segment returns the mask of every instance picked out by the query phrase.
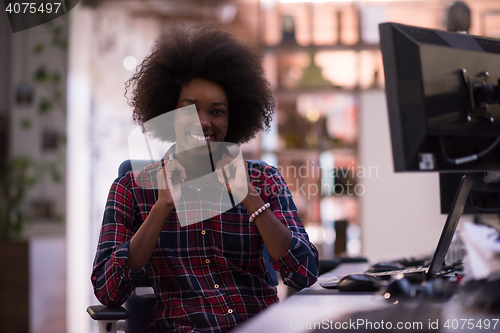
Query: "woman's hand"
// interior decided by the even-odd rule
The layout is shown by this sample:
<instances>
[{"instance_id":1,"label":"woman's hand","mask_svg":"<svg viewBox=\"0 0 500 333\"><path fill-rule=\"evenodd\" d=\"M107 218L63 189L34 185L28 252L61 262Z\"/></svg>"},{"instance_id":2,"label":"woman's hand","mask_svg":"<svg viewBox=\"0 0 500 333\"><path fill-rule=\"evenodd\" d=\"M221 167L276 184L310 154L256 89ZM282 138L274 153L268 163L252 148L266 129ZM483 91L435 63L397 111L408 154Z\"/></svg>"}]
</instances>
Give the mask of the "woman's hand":
<instances>
[{"instance_id":1,"label":"woman's hand","mask_svg":"<svg viewBox=\"0 0 500 333\"><path fill-rule=\"evenodd\" d=\"M158 193L158 202L173 206L180 200L182 193L180 183L185 181L186 177L186 172L184 167L180 164L178 160L173 159L166 162L162 159L161 164L159 168L157 173Z\"/></svg>"},{"instance_id":2,"label":"woman's hand","mask_svg":"<svg viewBox=\"0 0 500 333\"><path fill-rule=\"evenodd\" d=\"M147 217L132 237L130 241L128 261L128 266L132 271L136 271L145 266L150 258L158 241L161 232L166 220L175 208L175 203L181 198L181 187L179 182L185 180L186 176L185 170L177 160L170 160L166 162L162 159L160 166L158 168L156 177L158 186L158 199L152 208Z\"/></svg>"},{"instance_id":3,"label":"woman's hand","mask_svg":"<svg viewBox=\"0 0 500 333\"><path fill-rule=\"evenodd\" d=\"M241 202L245 199L248 193L249 186L251 186L249 181L247 164L246 160L242 157L241 153L235 158L230 155L227 155L220 160L217 164L216 170L220 182L226 185L228 192L235 196L238 201Z\"/></svg>"}]
</instances>

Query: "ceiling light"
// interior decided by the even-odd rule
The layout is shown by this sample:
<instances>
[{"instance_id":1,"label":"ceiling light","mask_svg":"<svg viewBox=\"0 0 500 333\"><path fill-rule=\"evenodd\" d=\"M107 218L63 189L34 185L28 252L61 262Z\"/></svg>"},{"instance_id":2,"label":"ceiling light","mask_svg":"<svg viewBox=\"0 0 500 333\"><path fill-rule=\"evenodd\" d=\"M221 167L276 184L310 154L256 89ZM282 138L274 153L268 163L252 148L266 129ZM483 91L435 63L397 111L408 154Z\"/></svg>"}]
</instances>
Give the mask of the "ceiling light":
<instances>
[{"instance_id":1,"label":"ceiling light","mask_svg":"<svg viewBox=\"0 0 500 333\"><path fill-rule=\"evenodd\" d=\"M128 70L133 70L136 68L137 64L137 59L133 56L127 56L123 61L123 66Z\"/></svg>"}]
</instances>

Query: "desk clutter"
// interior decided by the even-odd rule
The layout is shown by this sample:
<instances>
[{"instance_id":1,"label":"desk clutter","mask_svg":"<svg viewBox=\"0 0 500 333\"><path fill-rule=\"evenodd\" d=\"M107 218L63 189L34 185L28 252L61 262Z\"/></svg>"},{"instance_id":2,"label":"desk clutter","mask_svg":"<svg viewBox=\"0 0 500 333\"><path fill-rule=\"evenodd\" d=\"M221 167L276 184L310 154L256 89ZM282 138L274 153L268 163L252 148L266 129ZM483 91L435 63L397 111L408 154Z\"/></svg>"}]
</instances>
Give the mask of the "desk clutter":
<instances>
[{"instance_id":1,"label":"desk clutter","mask_svg":"<svg viewBox=\"0 0 500 333\"><path fill-rule=\"evenodd\" d=\"M423 283L412 283L406 278L397 278L386 281L380 279L381 289L375 293L388 300L386 306L372 310L352 312L341 317L335 317L310 324L316 332L371 332L433 332L497 332L500 328L500 280L492 281L472 281L462 284L443 277L437 277Z\"/></svg>"},{"instance_id":2,"label":"desk clutter","mask_svg":"<svg viewBox=\"0 0 500 333\"><path fill-rule=\"evenodd\" d=\"M468 279L464 277L462 262L456 262L449 265L445 265L436 276L428 280L422 279L422 275L416 275L412 273L404 273L391 275L373 276L373 267L381 267L377 263L364 273L335 277L319 284L325 289L336 289L341 293L380 293L387 301L395 302L415 298L439 301L445 301L456 295L460 296L464 305L477 307L498 313L500 313L500 279L489 280L485 279ZM388 268L388 263L383 263L384 268ZM394 268L400 266L394 264Z\"/></svg>"},{"instance_id":3,"label":"desk clutter","mask_svg":"<svg viewBox=\"0 0 500 333\"><path fill-rule=\"evenodd\" d=\"M336 277L320 283L323 288L332 289L337 289L339 294L371 293L388 301L388 306L378 310L351 314L346 320L355 321L366 321L370 318L377 322L396 318L400 321L405 318L413 322L419 322L420 316L423 322L429 324L440 315L439 306L448 303L458 304L462 311L485 314L498 318L500 313L500 233L496 229L466 222L460 234L465 250L464 265L461 260L450 263L445 261L438 272L432 276L407 273L409 267L414 267L427 270L430 264L430 258L412 258L374 264L362 274L354 274ZM379 327L373 331L380 332L390 331L394 333L394 328L386 330ZM387 270L397 274L376 275ZM425 324L418 332L427 332ZM365 327L362 332L372 332L370 328ZM426 327L433 332L439 332L439 330ZM408 331L407 328L400 331Z\"/></svg>"},{"instance_id":4,"label":"desk clutter","mask_svg":"<svg viewBox=\"0 0 500 333\"><path fill-rule=\"evenodd\" d=\"M492 312L500 313L500 231L494 228L479 225L466 222L460 235L464 243L466 251L465 264L465 276L467 277L460 289L460 294L462 302L466 306L478 308Z\"/></svg>"},{"instance_id":5,"label":"desk clutter","mask_svg":"<svg viewBox=\"0 0 500 333\"><path fill-rule=\"evenodd\" d=\"M493 228L468 222L465 222L460 236L465 246L466 252L466 259L465 272L467 276L475 280L480 280L484 279L488 281L492 281L500 279L500 235L499 231Z\"/></svg>"},{"instance_id":6,"label":"desk clutter","mask_svg":"<svg viewBox=\"0 0 500 333\"><path fill-rule=\"evenodd\" d=\"M385 306L372 310L351 312L341 317L333 317L328 320L324 320L314 326L315 332L373 332L459 332L496 331L500 330L500 279L489 281L485 279L481 280L468 280L464 278L461 272L445 273L427 280L420 282L415 282L401 275L392 276L388 281L368 274L356 274L348 275L340 279L337 287L338 291L337 295L360 295L368 293L373 294L373 299L383 299L387 301ZM359 283L358 290L352 287L346 288L346 281L353 284ZM454 265L458 267L463 265Z\"/></svg>"}]
</instances>

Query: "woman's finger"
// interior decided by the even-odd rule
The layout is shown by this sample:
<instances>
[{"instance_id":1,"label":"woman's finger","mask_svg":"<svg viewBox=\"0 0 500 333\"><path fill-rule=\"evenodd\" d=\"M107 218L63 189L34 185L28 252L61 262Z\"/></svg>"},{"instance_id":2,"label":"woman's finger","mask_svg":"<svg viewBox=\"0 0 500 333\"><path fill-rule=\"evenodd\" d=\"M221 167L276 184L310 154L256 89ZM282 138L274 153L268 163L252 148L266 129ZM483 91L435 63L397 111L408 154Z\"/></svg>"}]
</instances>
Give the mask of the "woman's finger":
<instances>
[{"instance_id":1,"label":"woman's finger","mask_svg":"<svg viewBox=\"0 0 500 333\"><path fill-rule=\"evenodd\" d=\"M224 180L222 174L222 169L220 167L216 170L218 178L218 179L220 183L224 183Z\"/></svg>"},{"instance_id":2,"label":"woman's finger","mask_svg":"<svg viewBox=\"0 0 500 333\"><path fill-rule=\"evenodd\" d=\"M218 179L222 184L221 178L221 174L220 172L221 166L221 160L219 160L216 165L215 173L216 171Z\"/></svg>"},{"instance_id":3,"label":"woman's finger","mask_svg":"<svg viewBox=\"0 0 500 333\"><path fill-rule=\"evenodd\" d=\"M230 162L230 158L226 156L220 160L217 164L217 172L219 180L222 183L227 183L227 178L225 172L224 174L224 169L228 164Z\"/></svg>"},{"instance_id":4,"label":"woman's finger","mask_svg":"<svg viewBox=\"0 0 500 333\"><path fill-rule=\"evenodd\" d=\"M161 185L165 185L165 188L168 188L167 181L167 176L165 168L164 159L161 159L161 161L160 168L158 168L162 171L160 174L158 178L159 184L158 184L160 188L160 183Z\"/></svg>"},{"instance_id":5,"label":"woman's finger","mask_svg":"<svg viewBox=\"0 0 500 333\"><path fill-rule=\"evenodd\" d=\"M175 172L179 172L179 178L181 182L184 182L186 178L186 173L185 169L181 164L179 161L174 159L169 161L168 162L166 167L167 171L174 173Z\"/></svg>"},{"instance_id":6,"label":"woman's finger","mask_svg":"<svg viewBox=\"0 0 500 333\"><path fill-rule=\"evenodd\" d=\"M226 164L224 167L224 175L228 178L232 177L231 176L230 166L231 166L230 164Z\"/></svg>"},{"instance_id":7,"label":"woman's finger","mask_svg":"<svg viewBox=\"0 0 500 333\"><path fill-rule=\"evenodd\" d=\"M166 181L168 185L169 190L171 191L172 188L173 190L173 186L171 178L172 174L170 171L166 177Z\"/></svg>"}]
</instances>

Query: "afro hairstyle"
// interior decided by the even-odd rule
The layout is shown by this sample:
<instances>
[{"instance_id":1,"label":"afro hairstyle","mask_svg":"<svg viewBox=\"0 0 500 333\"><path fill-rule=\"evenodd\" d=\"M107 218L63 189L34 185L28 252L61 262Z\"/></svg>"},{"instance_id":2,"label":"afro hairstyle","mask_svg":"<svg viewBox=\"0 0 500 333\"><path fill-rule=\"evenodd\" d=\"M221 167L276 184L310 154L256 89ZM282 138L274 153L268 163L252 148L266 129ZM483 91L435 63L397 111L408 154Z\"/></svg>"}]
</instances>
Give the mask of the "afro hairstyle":
<instances>
[{"instance_id":1,"label":"afro hairstyle","mask_svg":"<svg viewBox=\"0 0 500 333\"><path fill-rule=\"evenodd\" d=\"M227 96L229 107L229 118L228 131L224 141L239 144L249 141L261 130L269 130L275 106L275 100L272 95L269 83L265 77L260 58L247 46L228 33L215 26L203 26L192 28L176 27L167 34L163 35L155 42L150 55L146 57L133 76L126 83L125 96L132 89L129 103L133 108L133 120L144 128L144 123L154 118L177 108L178 100L182 87L193 79L199 78L214 82L223 88ZM156 128L148 123L149 135L164 141L175 142L175 134L173 130Z\"/></svg>"}]
</instances>

